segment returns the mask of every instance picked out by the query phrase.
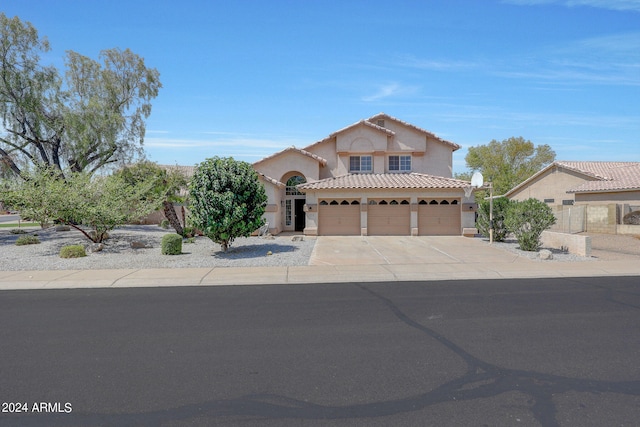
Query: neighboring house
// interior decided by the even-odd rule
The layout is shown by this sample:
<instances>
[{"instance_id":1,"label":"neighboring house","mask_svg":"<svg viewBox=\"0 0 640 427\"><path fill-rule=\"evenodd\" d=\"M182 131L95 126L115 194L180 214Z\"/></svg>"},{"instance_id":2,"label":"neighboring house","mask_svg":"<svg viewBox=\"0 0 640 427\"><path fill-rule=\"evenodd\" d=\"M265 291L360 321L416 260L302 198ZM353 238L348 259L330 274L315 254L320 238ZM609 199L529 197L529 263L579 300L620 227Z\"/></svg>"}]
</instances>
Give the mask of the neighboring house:
<instances>
[{"instance_id":1,"label":"neighboring house","mask_svg":"<svg viewBox=\"0 0 640 427\"><path fill-rule=\"evenodd\" d=\"M640 162L572 161L556 161L541 170L525 181L507 192L505 196L511 199L520 200L535 198L547 203L558 211L567 211L572 205L589 206L584 212L582 231L616 232L616 224L622 224L621 218L627 213L640 208Z\"/></svg>"},{"instance_id":2,"label":"neighboring house","mask_svg":"<svg viewBox=\"0 0 640 427\"><path fill-rule=\"evenodd\" d=\"M272 234L288 231L301 231L308 235L461 235L463 228L475 226L475 207L473 196L465 197L465 187L469 188L470 182L452 179L452 154L461 147L420 128L382 113L346 127L303 149L291 147L253 163L265 187L268 199L265 216Z\"/></svg>"}]
</instances>

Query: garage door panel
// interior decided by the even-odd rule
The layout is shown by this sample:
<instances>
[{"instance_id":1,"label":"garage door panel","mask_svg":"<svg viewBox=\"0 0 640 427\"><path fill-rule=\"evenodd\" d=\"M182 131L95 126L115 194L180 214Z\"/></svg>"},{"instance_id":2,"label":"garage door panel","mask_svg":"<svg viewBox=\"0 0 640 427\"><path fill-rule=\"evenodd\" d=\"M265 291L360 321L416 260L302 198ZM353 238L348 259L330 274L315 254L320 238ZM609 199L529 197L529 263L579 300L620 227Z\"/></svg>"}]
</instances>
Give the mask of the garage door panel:
<instances>
[{"instance_id":1,"label":"garage door panel","mask_svg":"<svg viewBox=\"0 0 640 427\"><path fill-rule=\"evenodd\" d=\"M318 235L360 235L360 205L319 205L319 228Z\"/></svg>"},{"instance_id":2,"label":"garage door panel","mask_svg":"<svg viewBox=\"0 0 640 427\"><path fill-rule=\"evenodd\" d=\"M419 235L461 235L461 214L460 205L456 204L450 205L419 205L418 210L418 231Z\"/></svg>"},{"instance_id":3,"label":"garage door panel","mask_svg":"<svg viewBox=\"0 0 640 427\"><path fill-rule=\"evenodd\" d=\"M410 235L410 205L369 205L367 211L367 235Z\"/></svg>"}]
</instances>

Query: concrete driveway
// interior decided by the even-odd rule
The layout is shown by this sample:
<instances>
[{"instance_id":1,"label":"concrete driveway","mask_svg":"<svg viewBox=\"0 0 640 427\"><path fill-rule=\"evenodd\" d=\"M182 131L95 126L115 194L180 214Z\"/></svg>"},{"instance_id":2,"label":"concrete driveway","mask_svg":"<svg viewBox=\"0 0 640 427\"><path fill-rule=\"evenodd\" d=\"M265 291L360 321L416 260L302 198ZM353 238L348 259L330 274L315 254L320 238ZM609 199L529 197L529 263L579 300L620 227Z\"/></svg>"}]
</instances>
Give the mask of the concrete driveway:
<instances>
[{"instance_id":1,"label":"concrete driveway","mask_svg":"<svg viewBox=\"0 0 640 427\"><path fill-rule=\"evenodd\" d=\"M457 236L420 236L416 237L406 236L319 236L308 265L398 265L421 264L466 264L489 263L518 263L530 261L518 256L490 246L482 240Z\"/></svg>"}]
</instances>

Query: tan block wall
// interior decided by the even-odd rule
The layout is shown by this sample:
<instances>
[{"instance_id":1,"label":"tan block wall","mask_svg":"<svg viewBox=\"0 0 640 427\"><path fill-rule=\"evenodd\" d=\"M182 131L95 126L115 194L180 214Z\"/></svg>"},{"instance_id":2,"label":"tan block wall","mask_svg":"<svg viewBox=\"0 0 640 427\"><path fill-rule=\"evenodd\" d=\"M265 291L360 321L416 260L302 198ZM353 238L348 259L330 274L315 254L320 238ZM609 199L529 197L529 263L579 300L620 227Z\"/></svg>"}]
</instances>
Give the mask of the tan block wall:
<instances>
[{"instance_id":1,"label":"tan block wall","mask_svg":"<svg viewBox=\"0 0 640 427\"><path fill-rule=\"evenodd\" d=\"M606 205L587 205L587 227L587 232L601 233L616 234L616 204L608 204Z\"/></svg>"},{"instance_id":2,"label":"tan block wall","mask_svg":"<svg viewBox=\"0 0 640 427\"><path fill-rule=\"evenodd\" d=\"M570 253L586 257L591 256L591 237L582 235L562 233L547 231L543 231L541 238L542 246L549 248L566 250Z\"/></svg>"}]
</instances>

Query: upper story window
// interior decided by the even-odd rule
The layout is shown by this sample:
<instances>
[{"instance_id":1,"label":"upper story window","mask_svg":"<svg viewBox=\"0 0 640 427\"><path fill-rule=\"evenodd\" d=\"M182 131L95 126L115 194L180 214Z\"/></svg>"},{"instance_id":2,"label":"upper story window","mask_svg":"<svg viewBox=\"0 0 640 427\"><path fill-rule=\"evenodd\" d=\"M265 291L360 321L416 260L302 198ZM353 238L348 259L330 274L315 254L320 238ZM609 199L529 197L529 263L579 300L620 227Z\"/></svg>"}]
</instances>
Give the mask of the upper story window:
<instances>
[{"instance_id":1,"label":"upper story window","mask_svg":"<svg viewBox=\"0 0 640 427\"><path fill-rule=\"evenodd\" d=\"M411 170L411 155L393 155L389 157L389 171L393 171L410 172Z\"/></svg>"},{"instance_id":2,"label":"upper story window","mask_svg":"<svg viewBox=\"0 0 640 427\"><path fill-rule=\"evenodd\" d=\"M350 156L350 163L349 168L350 172L366 172L364 173L372 172L372 155L363 155L361 156Z\"/></svg>"}]
</instances>

